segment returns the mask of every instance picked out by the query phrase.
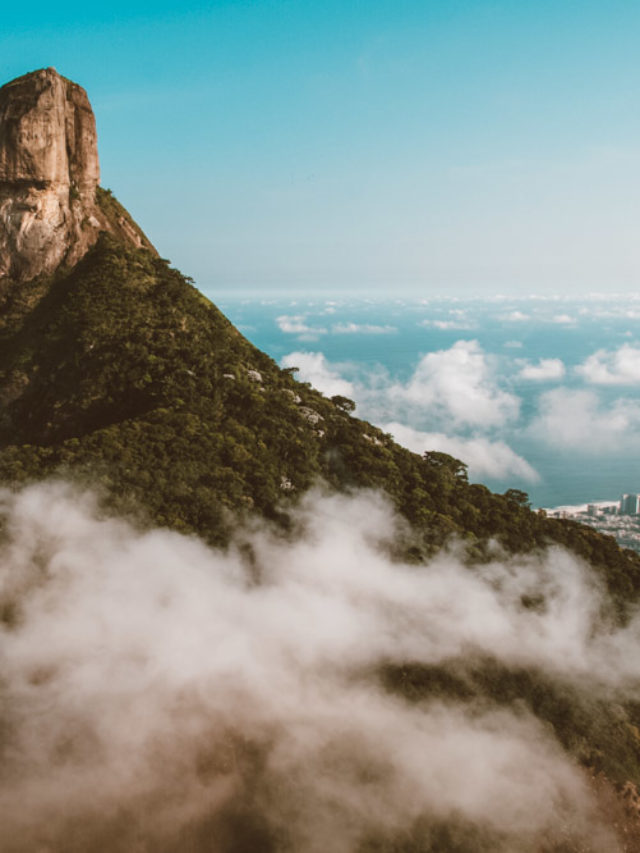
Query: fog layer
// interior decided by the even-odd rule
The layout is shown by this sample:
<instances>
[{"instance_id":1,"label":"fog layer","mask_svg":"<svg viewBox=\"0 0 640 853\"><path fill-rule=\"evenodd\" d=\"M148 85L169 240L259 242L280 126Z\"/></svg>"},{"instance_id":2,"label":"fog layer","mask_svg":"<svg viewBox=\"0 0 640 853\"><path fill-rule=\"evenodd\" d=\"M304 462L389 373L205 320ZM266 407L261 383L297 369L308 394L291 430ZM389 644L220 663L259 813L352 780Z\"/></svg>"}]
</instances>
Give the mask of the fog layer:
<instances>
[{"instance_id":1,"label":"fog layer","mask_svg":"<svg viewBox=\"0 0 640 853\"><path fill-rule=\"evenodd\" d=\"M470 571L454 549L417 568L391 560L389 546L399 526L384 498L368 492L352 498L311 492L296 512L297 535L287 542L262 526L246 531L227 553L213 551L197 540L162 530L141 533L122 521L102 517L93 499L60 483L0 494L2 588L0 722L2 737L0 804L5 849L12 853L31 851L292 851L314 853L403 849L401 839L419 838L412 850L445 850L438 826L469 834L469 850L547 851L566 840L585 850L621 850L600 815L585 773L562 750L550 729L521 707L437 698L413 702L384 688L383 668L407 662L432 666L486 655L509 666L532 667L577 685L632 694L640 671L636 622L617 630L604 621L602 594L588 569L558 548L538 557L501 559Z\"/></svg>"}]
</instances>

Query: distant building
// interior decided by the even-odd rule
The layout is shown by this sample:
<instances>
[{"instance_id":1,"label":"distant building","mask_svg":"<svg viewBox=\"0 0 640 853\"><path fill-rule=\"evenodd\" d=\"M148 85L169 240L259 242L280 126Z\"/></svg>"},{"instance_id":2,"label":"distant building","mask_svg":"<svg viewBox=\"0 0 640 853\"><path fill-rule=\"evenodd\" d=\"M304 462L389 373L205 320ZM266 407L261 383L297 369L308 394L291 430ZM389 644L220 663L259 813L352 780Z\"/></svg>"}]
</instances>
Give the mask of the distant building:
<instances>
[{"instance_id":1,"label":"distant building","mask_svg":"<svg viewBox=\"0 0 640 853\"><path fill-rule=\"evenodd\" d=\"M619 515L635 515L639 514L640 508L640 496L637 494L622 494L619 505Z\"/></svg>"},{"instance_id":2,"label":"distant building","mask_svg":"<svg viewBox=\"0 0 640 853\"><path fill-rule=\"evenodd\" d=\"M590 517L594 517L602 513L601 512L600 507L594 504L588 504L587 508L587 512Z\"/></svg>"}]
</instances>

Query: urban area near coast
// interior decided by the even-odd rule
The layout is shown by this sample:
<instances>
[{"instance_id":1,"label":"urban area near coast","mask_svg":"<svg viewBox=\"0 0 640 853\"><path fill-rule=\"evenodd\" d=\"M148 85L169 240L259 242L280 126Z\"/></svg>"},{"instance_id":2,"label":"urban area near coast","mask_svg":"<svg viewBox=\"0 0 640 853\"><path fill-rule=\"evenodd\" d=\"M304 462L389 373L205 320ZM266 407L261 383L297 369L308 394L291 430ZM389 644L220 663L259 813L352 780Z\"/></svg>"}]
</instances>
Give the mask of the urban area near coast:
<instances>
[{"instance_id":1,"label":"urban area near coast","mask_svg":"<svg viewBox=\"0 0 640 853\"><path fill-rule=\"evenodd\" d=\"M634 493L622 494L619 501L601 501L575 506L563 506L544 510L548 516L574 520L590 526L599 532L614 536L619 545L640 552L640 494Z\"/></svg>"}]
</instances>

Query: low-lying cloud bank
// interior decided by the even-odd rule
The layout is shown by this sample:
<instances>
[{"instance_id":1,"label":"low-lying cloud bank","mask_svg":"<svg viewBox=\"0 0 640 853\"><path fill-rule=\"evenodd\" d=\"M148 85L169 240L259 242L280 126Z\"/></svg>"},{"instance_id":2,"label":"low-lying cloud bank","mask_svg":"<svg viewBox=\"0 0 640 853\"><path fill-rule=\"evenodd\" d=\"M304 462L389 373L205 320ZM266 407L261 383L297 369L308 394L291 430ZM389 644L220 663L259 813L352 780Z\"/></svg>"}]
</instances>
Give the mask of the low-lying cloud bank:
<instances>
[{"instance_id":1,"label":"low-lying cloud bank","mask_svg":"<svg viewBox=\"0 0 640 853\"><path fill-rule=\"evenodd\" d=\"M397 442L415 453L422 454L428 451L437 451L446 453L465 462L471 480L477 480L488 477L500 480L513 476L531 483L537 482L540 478L534 468L522 457L517 454L503 441L491 441L484 437L464 438L451 436L441 433L420 431L396 422L390 422L382 425L383 430L392 435Z\"/></svg>"},{"instance_id":2,"label":"low-lying cloud bank","mask_svg":"<svg viewBox=\"0 0 640 853\"><path fill-rule=\"evenodd\" d=\"M451 347L424 355L407 381L398 381L377 365L364 375L352 365L331 365L322 352L292 352L281 359L284 367L299 367L299 377L329 396L339 394L355 399L359 416L372 421L391 433L397 441L413 451L438 450L457 456L468 466L472 478L516 478L530 483L539 480L537 472L525 459L513 451L504 440L495 438L495 434L518 421L520 406L519 397L501 388L496 376L494 361L477 342L460 340ZM344 379L344 372L355 374L353 379Z\"/></svg>"},{"instance_id":3,"label":"low-lying cloud bank","mask_svg":"<svg viewBox=\"0 0 640 853\"><path fill-rule=\"evenodd\" d=\"M484 430L503 427L518 418L520 405L518 397L502 389L496 379L491 359L476 341L460 340L448 349L429 353L421 358L409 379L403 382L394 379L379 365L353 381L344 379L340 371L355 365L331 365L322 352L292 352L282 358L283 367L298 366L301 378L329 396L335 393L350 393L355 395L361 414L375 420L388 419L389 414L401 412L407 423L427 417L433 422L445 422L453 429L476 429ZM336 381L341 381L342 392L335 392Z\"/></svg>"},{"instance_id":4,"label":"low-lying cloud bank","mask_svg":"<svg viewBox=\"0 0 640 853\"><path fill-rule=\"evenodd\" d=\"M631 690L640 674L637 621L617 631L601 622L601 592L587 569L562 551L492 563L472 572L452 553L442 553L425 568L393 563L386 550L397 523L387 503L376 493L350 497L309 493L296 513L297 538L287 542L261 527L242 533L242 546L221 554L195 540L162 530L139 533L124 522L101 517L92 499L59 483L0 494L1 544L2 751L0 801L4 850L10 853L111 851L292 851L310 853L400 849L375 846L420 825L421 850L447 850L433 827L464 827L469 851L620 850L617 842L600 818L584 773L562 752L551 731L523 708L440 699L413 703L384 689L382 667L409 662L433 666L485 654L507 665L535 667L573 683L589 678L589 689ZM534 594L545 606L525 607L523 601Z\"/></svg>"},{"instance_id":5,"label":"low-lying cloud bank","mask_svg":"<svg viewBox=\"0 0 640 853\"><path fill-rule=\"evenodd\" d=\"M313 326L308 323L306 313L296 315L281 315L276 318L276 322L281 332L298 336L298 340L315 340L321 335L329 333L337 335L347 335L362 334L366 335L395 334L398 330L395 326L364 323L357 323L350 321L334 323L330 329L322 326ZM332 313L336 310L330 307L323 312L323 314Z\"/></svg>"},{"instance_id":6,"label":"low-lying cloud bank","mask_svg":"<svg viewBox=\"0 0 640 853\"><path fill-rule=\"evenodd\" d=\"M439 418L448 418L455 427L478 427L482 429L502 426L518 418L520 401L516 396L505 391L496 382L490 359L477 341L460 340L448 349L428 353L422 357L409 381L404 384L396 383L389 388L388 393L392 402L433 411Z\"/></svg>"},{"instance_id":7,"label":"low-lying cloud bank","mask_svg":"<svg viewBox=\"0 0 640 853\"><path fill-rule=\"evenodd\" d=\"M518 378L530 381L545 381L561 379L565 374L565 367L561 359L553 358L540 358L537 364L524 363L518 374Z\"/></svg>"},{"instance_id":8,"label":"low-lying cloud bank","mask_svg":"<svg viewBox=\"0 0 640 853\"><path fill-rule=\"evenodd\" d=\"M371 421L394 435L396 440L413 451L439 450L456 456L468 465L472 479L516 480L529 485L541 481L538 473L522 453L531 453L531 445L580 454L616 454L623 445L634 452L640 447L640 403L630 395L611 397L611 389L640 383L640 350L627 343L612 351L598 350L577 366L566 365L560 358L514 359L513 363L518 369L512 379L542 384L532 406L523 406L521 398L510 389L509 381L500 373L498 357L486 352L476 340L460 340L447 349L423 354L411 375L401 381L379 365L330 364L322 352L291 352L281 360L284 367L299 366L301 377L329 396L340 394L356 400L358 416ZM563 380L568 376L586 382L591 387L544 387Z\"/></svg>"},{"instance_id":9,"label":"low-lying cloud bank","mask_svg":"<svg viewBox=\"0 0 640 853\"><path fill-rule=\"evenodd\" d=\"M640 405L636 399L621 398L605 404L592 390L577 390L562 387L542 393L538 400L538 411L526 429L531 436L554 447L582 452L610 452L624 446L631 452L636 452L640 446Z\"/></svg>"},{"instance_id":10,"label":"low-lying cloud bank","mask_svg":"<svg viewBox=\"0 0 640 853\"><path fill-rule=\"evenodd\" d=\"M589 383L599 385L636 385L640 383L640 349L629 344L624 344L617 349L612 351L601 349L591 355L580 365L576 369L576 373Z\"/></svg>"}]
</instances>

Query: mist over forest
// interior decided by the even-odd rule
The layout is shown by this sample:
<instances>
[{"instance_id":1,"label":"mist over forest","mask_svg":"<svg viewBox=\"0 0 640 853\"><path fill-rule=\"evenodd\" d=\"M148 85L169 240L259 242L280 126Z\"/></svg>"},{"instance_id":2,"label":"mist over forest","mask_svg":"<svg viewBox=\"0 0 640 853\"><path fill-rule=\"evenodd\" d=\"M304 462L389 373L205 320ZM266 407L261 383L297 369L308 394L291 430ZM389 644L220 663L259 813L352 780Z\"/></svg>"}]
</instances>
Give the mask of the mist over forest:
<instances>
[{"instance_id":1,"label":"mist over forest","mask_svg":"<svg viewBox=\"0 0 640 853\"><path fill-rule=\"evenodd\" d=\"M637 616L616 627L602 586L587 565L559 548L510 558L499 550L480 570L466 567L454 543L422 568L394 559L393 541L404 524L384 497L372 491L349 497L315 491L306 495L295 514L295 535L287 536L260 522L240 531L228 551L212 550L196 539L163 530L142 531L100 512L95 498L59 482L2 494L2 645L4 749L0 800L7 853L42 850L327 850L623 850L612 829L606 787L579 769L582 739L600 725L603 704L614 698L621 710L606 725L626 727L623 704L638 703ZM570 730L578 718L553 727L532 696L509 697L509 683L518 673L548 692L549 713L575 702L583 731ZM410 681L420 669L428 676L422 687ZM493 681L482 683L482 671L491 672Z\"/></svg>"}]
</instances>

